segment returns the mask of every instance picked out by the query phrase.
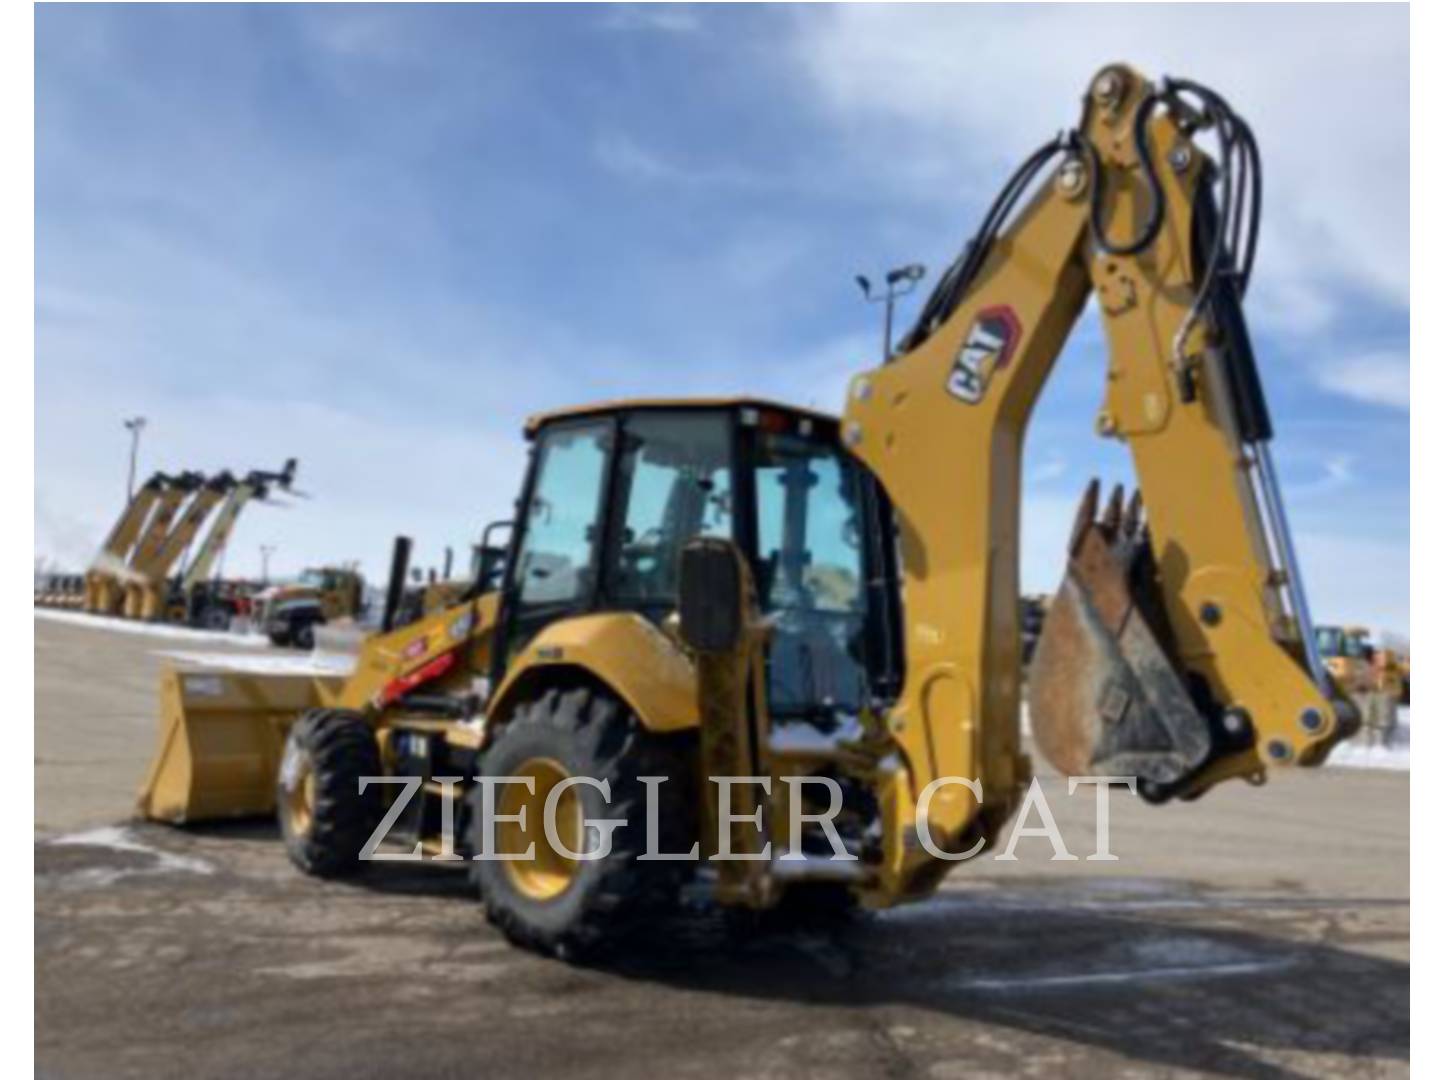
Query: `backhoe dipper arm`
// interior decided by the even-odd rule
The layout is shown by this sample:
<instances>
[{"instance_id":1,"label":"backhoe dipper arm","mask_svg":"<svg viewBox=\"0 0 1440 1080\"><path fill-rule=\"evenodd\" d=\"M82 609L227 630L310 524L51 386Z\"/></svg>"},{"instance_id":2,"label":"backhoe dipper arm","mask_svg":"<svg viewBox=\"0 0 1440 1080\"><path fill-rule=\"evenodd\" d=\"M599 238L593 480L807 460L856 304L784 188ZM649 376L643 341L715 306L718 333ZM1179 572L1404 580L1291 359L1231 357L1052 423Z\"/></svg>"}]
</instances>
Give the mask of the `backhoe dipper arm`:
<instances>
[{"instance_id":1,"label":"backhoe dipper arm","mask_svg":"<svg viewBox=\"0 0 1440 1080\"><path fill-rule=\"evenodd\" d=\"M963 852L1008 819L1030 770L1020 749L1019 512L1022 443L1032 406L1092 290L1105 322L1110 357L1099 429L1130 446L1143 499L1123 508L1118 494L1098 522L1093 490L1071 540L1069 572L1046 623L1031 676L1030 711L1035 728L1059 731L1059 766L1072 773L1136 776L1149 799L1196 795L1227 776L1261 777L1268 762L1318 763L1347 727L1346 703L1328 699L1322 672L1307 667L1304 606L1276 491L1263 489L1269 421L1250 358L1234 279L1223 274L1233 247L1209 242L1231 217L1211 212L1212 165L1190 138L1207 121L1238 120L1219 107L1195 110L1177 82L1156 89L1127 67L1103 69L1089 88L1081 129L1046 146L1021 168L967 252L943 278L893 362L851 380L842 435L882 484L897 514L905 609L905 684L884 719L906 762L882 790L890 862L881 873L896 892L924 892L949 865L920 849L910 832L922 813L939 848ZM1025 186L1055 157L1061 162L1009 228L1000 227ZM979 780L984 798L955 781L939 784L917 809L922 790L945 776Z\"/></svg>"}]
</instances>

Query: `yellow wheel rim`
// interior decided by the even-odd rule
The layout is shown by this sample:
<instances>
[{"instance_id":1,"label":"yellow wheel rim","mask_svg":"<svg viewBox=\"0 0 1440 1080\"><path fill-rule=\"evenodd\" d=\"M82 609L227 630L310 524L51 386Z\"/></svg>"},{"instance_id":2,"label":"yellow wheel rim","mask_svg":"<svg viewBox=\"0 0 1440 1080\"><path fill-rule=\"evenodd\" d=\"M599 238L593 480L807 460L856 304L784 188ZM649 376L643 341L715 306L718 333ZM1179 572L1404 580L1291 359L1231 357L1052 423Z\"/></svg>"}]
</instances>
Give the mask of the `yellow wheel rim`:
<instances>
[{"instance_id":1,"label":"yellow wheel rim","mask_svg":"<svg viewBox=\"0 0 1440 1080\"><path fill-rule=\"evenodd\" d=\"M509 772L512 777L532 779L534 791L528 791L524 783L513 781L500 787L497 811L498 816L524 816L524 824L514 821L498 820L496 834L498 851L503 854L522 854L534 843L533 858L503 861L502 865L513 887L523 895L538 901L550 901L565 892L578 874L579 863L554 849L549 842L544 829L545 806L550 793L570 775L563 765L551 758L531 758ZM582 851L582 809L576 787L572 786L560 795L554 813L554 831L559 842L571 852Z\"/></svg>"},{"instance_id":2,"label":"yellow wheel rim","mask_svg":"<svg viewBox=\"0 0 1440 1080\"><path fill-rule=\"evenodd\" d=\"M306 757L302 766L302 773L299 779L287 789L285 810L287 815L291 833L295 835L307 835L313 823L315 799L315 775L309 761Z\"/></svg>"}]
</instances>

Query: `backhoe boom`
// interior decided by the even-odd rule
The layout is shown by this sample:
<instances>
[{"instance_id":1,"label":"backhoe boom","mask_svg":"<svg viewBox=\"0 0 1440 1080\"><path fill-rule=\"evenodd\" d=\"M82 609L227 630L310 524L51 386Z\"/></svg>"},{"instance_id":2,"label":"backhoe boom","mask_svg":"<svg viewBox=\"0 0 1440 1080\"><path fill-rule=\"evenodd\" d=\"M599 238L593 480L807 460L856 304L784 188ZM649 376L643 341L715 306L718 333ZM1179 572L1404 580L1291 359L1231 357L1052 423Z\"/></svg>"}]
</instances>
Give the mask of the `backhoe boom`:
<instances>
[{"instance_id":1,"label":"backhoe boom","mask_svg":"<svg viewBox=\"0 0 1440 1080\"><path fill-rule=\"evenodd\" d=\"M1118 65L1102 71L1090 88L1080 129L1045 149L1062 162L1009 229L982 235L945 278L893 362L851 381L842 437L881 482L897 513L904 589L906 681L887 721L910 766L907 790L890 793L896 828L912 829L914 795L941 776L977 777L984 785L984 809L964 786L950 785L930 804L929 829L953 845L1006 819L1027 773L1019 745L1020 694L1018 542L1021 450L1030 412L1068 335L1092 294L1104 321L1110 356L1098 429L1129 446L1143 499L1126 510L1117 496L1101 520L1093 495L1072 539L1070 569L1038 646L1030 683L1031 718L1041 745L1082 746L1083 772L1137 775L1149 798L1197 794L1226 776L1262 776L1267 763L1317 763L1351 723L1346 703L1329 699L1323 678L1307 666L1304 601L1288 541L1271 475L1265 514L1257 495L1269 431L1225 245L1213 247L1212 164L1193 141L1204 122L1248 134L1242 123L1204 95L1205 111L1188 108L1187 84L1150 85ZM922 886L937 869L910 844L899 878Z\"/></svg>"}]
</instances>

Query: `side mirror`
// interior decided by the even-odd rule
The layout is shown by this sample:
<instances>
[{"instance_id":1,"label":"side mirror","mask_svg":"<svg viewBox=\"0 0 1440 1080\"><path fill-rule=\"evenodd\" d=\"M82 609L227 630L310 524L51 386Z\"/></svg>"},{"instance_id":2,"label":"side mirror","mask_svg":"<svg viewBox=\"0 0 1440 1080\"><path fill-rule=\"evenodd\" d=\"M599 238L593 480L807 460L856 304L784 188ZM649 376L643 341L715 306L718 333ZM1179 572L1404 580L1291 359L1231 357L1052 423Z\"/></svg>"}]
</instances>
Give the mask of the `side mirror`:
<instances>
[{"instance_id":1,"label":"side mirror","mask_svg":"<svg viewBox=\"0 0 1440 1080\"><path fill-rule=\"evenodd\" d=\"M683 549L680 566L679 598L680 634L686 645L697 652L721 653L733 651L740 643L743 626L746 581L742 554L733 542L718 538L695 538Z\"/></svg>"}]
</instances>

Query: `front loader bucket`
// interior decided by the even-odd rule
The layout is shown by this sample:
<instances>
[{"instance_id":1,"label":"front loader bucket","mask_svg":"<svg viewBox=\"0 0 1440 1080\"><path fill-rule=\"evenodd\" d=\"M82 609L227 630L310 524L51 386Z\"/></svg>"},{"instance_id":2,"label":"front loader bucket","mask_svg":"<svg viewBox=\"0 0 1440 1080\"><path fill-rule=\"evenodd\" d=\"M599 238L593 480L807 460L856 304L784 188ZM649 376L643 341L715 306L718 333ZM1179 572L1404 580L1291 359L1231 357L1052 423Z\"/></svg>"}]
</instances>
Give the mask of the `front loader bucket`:
<instances>
[{"instance_id":1,"label":"front loader bucket","mask_svg":"<svg viewBox=\"0 0 1440 1080\"><path fill-rule=\"evenodd\" d=\"M161 714L159 746L136 809L143 818L177 824L273 814L275 807L276 771L289 727L305 710L332 702L342 680L303 674L267 674L166 668L161 675Z\"/></svg>"},{"instance_id":2,"label":"front loader bucket","mask_svg":"<svg viewBox=\"0 0 1440 1080\"><path fill-rule=\"evenodd\" d=\"M1028 674L1029 715L1037 747L1056 768L1067 775L1137 777L1142 795L1156 796L1196 771L1211 755L1214 735L1168 653L1168 625L1155 586L1154 563L1137 493L1127 509L1118 486L1098 520L1099 484L1093 480L1081 502L1070 543L1066 573L1047 613Z\"/></svg>"}]
</instances>

